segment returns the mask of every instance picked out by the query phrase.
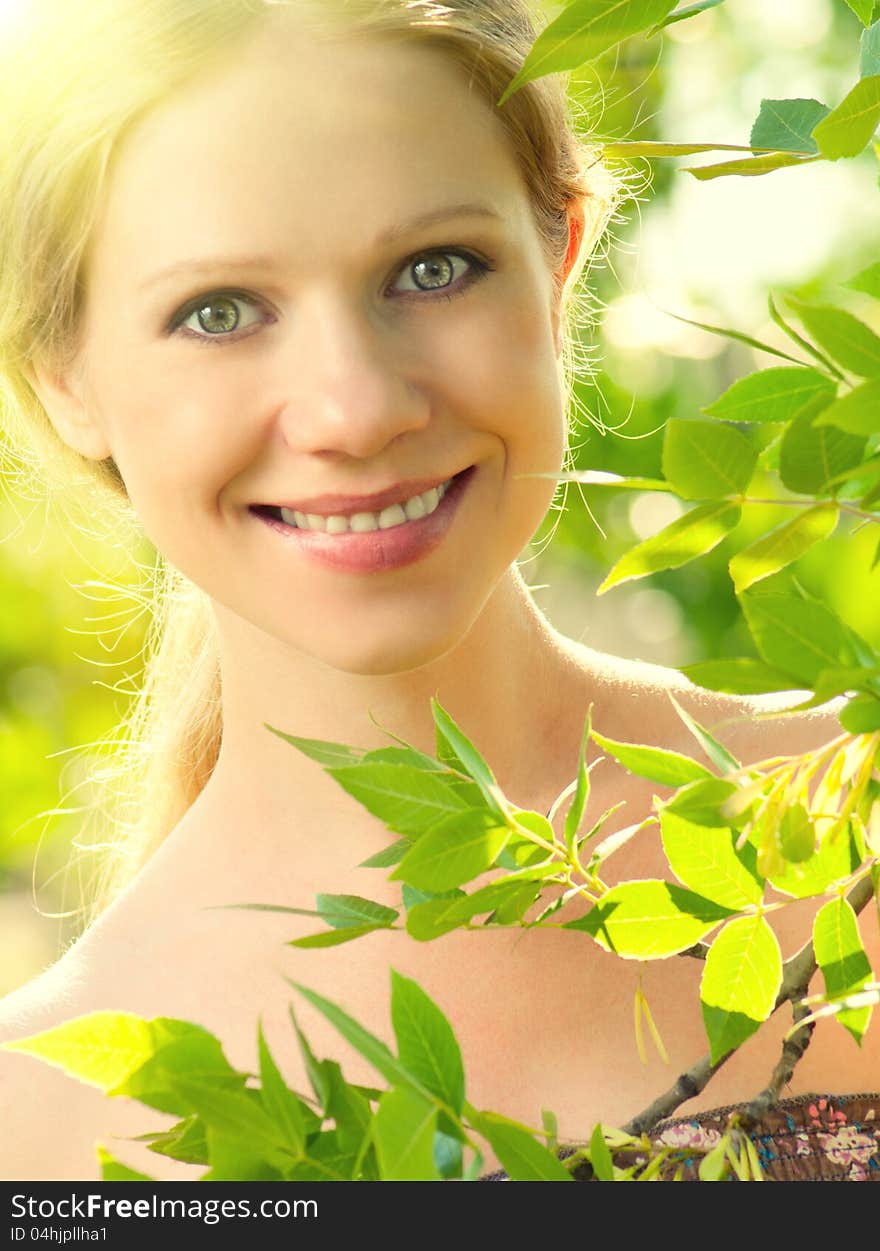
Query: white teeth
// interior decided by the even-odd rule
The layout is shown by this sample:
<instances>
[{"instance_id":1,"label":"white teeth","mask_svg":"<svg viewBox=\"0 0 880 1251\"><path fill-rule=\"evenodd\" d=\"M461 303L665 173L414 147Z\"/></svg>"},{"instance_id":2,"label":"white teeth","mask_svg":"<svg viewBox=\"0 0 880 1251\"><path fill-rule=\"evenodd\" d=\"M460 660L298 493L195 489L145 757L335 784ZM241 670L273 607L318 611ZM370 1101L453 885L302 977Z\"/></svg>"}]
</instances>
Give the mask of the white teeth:
<instances>
[{"instance_id":1,"label":"white teeth","mask_svg":"<svg viewBox=\"0 0 880 1251\"><path fill-rule=\"evenodd\" d=\"M382 529L388 529L429 515L435 511L451 484L449 480L438 486L401 504L390 505L379 513L362 512L347 516L339 515L321 516L284 508L280 509L282 521L297 528L321 531L331 534L350 532L362 533Z\"/></svg>"}]
</instances>

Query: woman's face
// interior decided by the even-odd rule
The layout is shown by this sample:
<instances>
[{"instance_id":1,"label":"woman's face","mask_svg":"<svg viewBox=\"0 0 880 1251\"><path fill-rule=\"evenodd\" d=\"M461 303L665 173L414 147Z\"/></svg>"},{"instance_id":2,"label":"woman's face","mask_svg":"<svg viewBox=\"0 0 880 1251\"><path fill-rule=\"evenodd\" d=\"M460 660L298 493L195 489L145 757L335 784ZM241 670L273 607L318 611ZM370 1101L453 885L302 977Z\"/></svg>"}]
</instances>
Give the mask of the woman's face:
<instances>
[{"instance_id":1,"label":"woman's face","mask_svg":"<svg viewBox=\"0 0 880 1251\"><path fill-rule=\"evenodd\" d=\"M145 530L158 549L215 601L220 621L235 619L338 668L362 674L401 672L440 656L463 637L546 513L556 484L546 479L516 480L517 473L558 473L566 444L558 368L554 287L518 167L498 119L454 63L435 50L368 40L317 42L278 26L242 48L235 62L150 114L130 136L119 156L90 252L79 389L86 424L79 448L94 457L113 456ZM446 495L428 489L454 479Z\"/></svg>"}]
</instances>

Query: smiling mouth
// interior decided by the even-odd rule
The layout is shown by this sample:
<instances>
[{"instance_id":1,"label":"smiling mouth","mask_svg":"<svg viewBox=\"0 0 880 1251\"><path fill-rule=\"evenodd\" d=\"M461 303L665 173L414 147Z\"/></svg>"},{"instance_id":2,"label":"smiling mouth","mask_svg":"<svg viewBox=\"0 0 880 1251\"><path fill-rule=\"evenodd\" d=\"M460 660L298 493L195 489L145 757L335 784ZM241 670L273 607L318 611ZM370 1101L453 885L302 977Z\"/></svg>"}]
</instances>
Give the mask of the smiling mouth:
<instances>
[{"instance_id":1,"label":"smiling mouth","mask_svg":"<svg viewBox=\"0 0 880 1251\"><path fill-rule=\"evenodd\" d=\"M475 467L471 466L428 490L375 512L363 511L346 514L322 514L306 513L275 505L251 505L250 512L294 529L331 534L362 533L391 529L428 517L436 511L448 490Z\"/></svg>"}]
</instances>

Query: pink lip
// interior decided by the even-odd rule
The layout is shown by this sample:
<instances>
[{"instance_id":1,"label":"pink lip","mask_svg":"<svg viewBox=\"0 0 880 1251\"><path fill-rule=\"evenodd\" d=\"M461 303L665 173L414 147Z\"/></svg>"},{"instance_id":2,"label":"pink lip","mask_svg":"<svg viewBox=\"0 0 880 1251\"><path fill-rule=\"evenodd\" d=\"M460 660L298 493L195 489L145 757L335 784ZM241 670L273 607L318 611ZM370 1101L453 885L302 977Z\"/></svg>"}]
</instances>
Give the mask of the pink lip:
<instances>
[{"instance_id":1,"label":"pink lip","mask_svg":"<svg viewBox=\"0 0 880 1251\"><path fill-rule=\"evenodd\" d=\"M454 477L448 490L434 512L420 519L381 530L330 535L325 532L294 528L273 516L260 512L251 513L261 522L278 533L306 558L334 570L351 573L374 573L391 571L408 565L425 557L439 545L451 527L460 504L476 471L476 465Z\"/></svg>"},{"instance_id":2,"label":"pink lip","mask_svg":"<svg viewBox=\"0 0 880 1251\"><path fill-rule=\"evenodd\" d=\"M380 512L384 509L422 494L444 482L446 478L424 478L404 481L386 489L369 495L358 495L326 494L290 502L277 502L273 506L292 511L322 516L341 515L351 516L359 512Z\"/></svg>"}]
</instances>

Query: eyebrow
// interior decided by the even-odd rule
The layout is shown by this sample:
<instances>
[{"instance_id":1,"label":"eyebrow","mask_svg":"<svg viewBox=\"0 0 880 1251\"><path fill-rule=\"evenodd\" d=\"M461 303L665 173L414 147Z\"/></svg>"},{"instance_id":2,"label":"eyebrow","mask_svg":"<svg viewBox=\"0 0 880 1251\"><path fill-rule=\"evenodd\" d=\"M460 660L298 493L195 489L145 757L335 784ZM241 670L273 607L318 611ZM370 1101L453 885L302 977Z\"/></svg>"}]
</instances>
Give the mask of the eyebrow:
<instances>
[{"instance_id":1,"label":"eyebrow","mask_svg":"<svg viewBox=\"0 0 880 1251\"><path fill-rule=\"evenodd\" d=\"M453 218L474 217L503 220L502 215L488 205L477 203L471 203L445 207L429 211L404 222L388 227L375 237L374 247L379 248L387 246L402 237L415 231ZM170 278L186 274L197 274L221 269L230 271L265 268L271 268L278 260L270 255L253 255L244 257L232 257L218 256L178 262L155 273L142 283L139 289L144 290Z\"/></svg>"}]
</instances>

